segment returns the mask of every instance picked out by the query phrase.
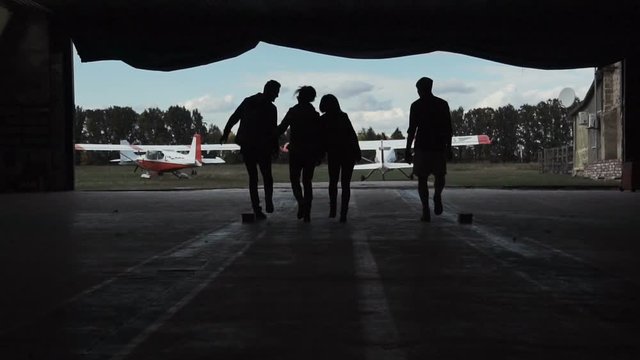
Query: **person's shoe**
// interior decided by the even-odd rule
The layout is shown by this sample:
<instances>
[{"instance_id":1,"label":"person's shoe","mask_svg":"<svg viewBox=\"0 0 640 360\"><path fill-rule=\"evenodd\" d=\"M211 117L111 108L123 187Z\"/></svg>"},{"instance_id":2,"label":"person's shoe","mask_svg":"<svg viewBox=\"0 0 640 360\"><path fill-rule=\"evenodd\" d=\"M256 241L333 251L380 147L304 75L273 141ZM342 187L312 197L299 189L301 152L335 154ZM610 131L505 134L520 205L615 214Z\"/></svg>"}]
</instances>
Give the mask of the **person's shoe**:
<instances>
[{"instance_id":1,"label":"person's shoe","mask_svg":"<svg viewBox=\"0 0 640 360\"><path fill-rule=\"evenodd\" d=\"M273 213L274 211L274 206L272 201L266 201L266 212L269 213Z\"/></svg>"},{"instance_id":2,"label":"person's shoe","mask_svg":"<svg viewBox=\"0 0 640 360\"><path fill-rule=\"evenodd\" d=\"M431 218L430 215L430 211L427 207L427 209L423 209L423 213L420 219L423 222L430 222Z\"/></svg>"},{"instance_id":3,"label":"person's shoe","mask_svg":"<svg viewBox=\"0 0 640 360\"><path fill-rule=\"evenodd\" d=\"M256 220L264 220L268 217L260 210L254 212Z\"/></svg>"},{"instance_id":4,"label":"person's shoe","mask_svg":"<svg viewBox=\"0 0 640 360\"><path fill-rule=\"evenodd\" d=\"M341 223L345 223L347 220L347 212L344 207L343 209L342 207L339 222Z\"/></svg>"},{"instance_id":5,"label":"person's shoe","mask_svg":"<svg viewBox=\"0 0 640 360\"><path fill-rule=\"evenodd\" d=\"M434 195L433 199L434 203L434 214L438 215L442 214L443 210L441 195Z\"/></svg>"},{"instance_id":6,"label":"person's shoe","mask_svg":"<svg viewBox=\"0 0 640 360\"><path fill-rule=\"evenodd\" d=\"M311 203L309 201L304 207L304 222L310 222L310 221Z\"/></svg>"},{"instance_id":7,"label":"person's shoe","mask_svg":"<svg viewBox=\"0 0 640 360\"><path fill-rule=\"evenodd\" d=\"M336 205L334 204L330 204L330 209L329 218L335 218L336 216Z\"/></svg>"},{"instance_id":8,"label":"person's shoe","mask_svg":"<svg viewBox=\"0 0 640 360\"><path fill-rule=\"evenodd\" d=\"M297 217L298 219L302 219L303 218L305 214L305 210L303 205L300 202L298 205Z\"/></svg>"}]
</instances>

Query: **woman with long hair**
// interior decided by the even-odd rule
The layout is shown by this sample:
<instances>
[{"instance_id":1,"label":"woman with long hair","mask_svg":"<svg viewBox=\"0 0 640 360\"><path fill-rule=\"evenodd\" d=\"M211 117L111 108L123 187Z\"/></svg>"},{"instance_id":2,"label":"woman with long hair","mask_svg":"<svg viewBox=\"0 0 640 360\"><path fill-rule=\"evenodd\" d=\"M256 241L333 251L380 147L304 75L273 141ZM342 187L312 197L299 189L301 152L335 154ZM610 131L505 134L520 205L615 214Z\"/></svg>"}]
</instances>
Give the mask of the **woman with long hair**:
<instances>
[{"instance_id":1,"label":"woman with long hair","mask_svg":"<svg viewBox=\"0 0 640 360\"><path fill-rule=\"evenodd\" d=\"M298 219L303 218L305 223L310 221L310 213L313 196L312 183L315 168L320 162L323 156L322 132L319 119L319 114L311 103L315 100L316 92L312 86L303 86L296 90L298 104L290 108L278 127L278 134L282 134L290 127L290 137L288 146L290 178L293 193L298 203ZM302 175L302 188L299 182Z\"/></svg>"},{"instance_id":2,"label":"woman with long hair","mask_svg":"<svg viewBox=\"0 0 640 360\"><path fill-rule=\"evenodd\" d=\"M337 189L338 179L340 179L342 192L341 197L340 222L346 222L349 202L350 198L350 184L354 166L361 158L361 152L356 133L347 114L341 110L338 100L333 94L327 94L321 98L319 109L323 114L320 118L325 129L325 133L329 178L329 187L330 209L329 217L333 218L336 217L337 207Z\"/></svg>"}]
</instances>

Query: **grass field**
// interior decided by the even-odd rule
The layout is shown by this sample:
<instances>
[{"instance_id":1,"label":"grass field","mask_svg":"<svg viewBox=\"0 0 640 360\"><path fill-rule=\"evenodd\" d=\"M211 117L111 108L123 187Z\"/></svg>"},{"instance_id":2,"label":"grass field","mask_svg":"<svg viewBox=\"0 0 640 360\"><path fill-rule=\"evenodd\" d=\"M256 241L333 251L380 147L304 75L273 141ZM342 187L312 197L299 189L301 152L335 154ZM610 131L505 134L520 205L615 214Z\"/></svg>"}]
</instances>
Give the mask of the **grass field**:
<instances>
[{"instance_id":1,"label":"grass field","mask_svg":"<svg viewBox=\"0 0 640 360\"><path fill-rule=\"evenodd\" d=\"M247 186L246 171L243 164L221 164L198 168L198 174L188 179L179 179L170 173L148 179L140 179L140 170L134 173L134 166L107 165L103 166L76 166L76 190L150 190L185 189L242 188ZM612 180L594 180L566 175L546 174L540 173L536 164L486 164L471 163L467 164L448 164L447 186L475 187L486 188L519 187L594 187L599 188L618 187L621 182ZM288 183L288 166L284 164L273 164L274 182L281 183ZM328 182L327 167L324 163L315 170L314 182ZM408 180L405 176L395 170L385 175L385 181ZM360 182L360 177L368 172L355 170L352 182ZM366 181L378 181L383 180L378 172Z\"/></svg>"}]
</instances>

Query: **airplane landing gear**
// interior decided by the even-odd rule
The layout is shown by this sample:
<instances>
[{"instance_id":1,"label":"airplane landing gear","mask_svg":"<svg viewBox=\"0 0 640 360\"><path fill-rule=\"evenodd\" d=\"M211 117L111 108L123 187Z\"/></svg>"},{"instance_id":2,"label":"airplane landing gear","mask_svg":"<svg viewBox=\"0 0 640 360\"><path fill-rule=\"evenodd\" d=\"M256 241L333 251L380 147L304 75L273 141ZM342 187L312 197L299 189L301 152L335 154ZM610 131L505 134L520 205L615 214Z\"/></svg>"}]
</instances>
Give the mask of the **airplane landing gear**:
<instances>
[{"instance_id":1,"label":"airplane landing gear","mask_svg":"<svg viewBox=\"0 0 640 360\"><path fill-rule=\"evenodd\" d=\"M189 175L186 174L178 171L174 171L173 173L177 178L182 179L189 179Z\"/></svg>"}]
</instances>

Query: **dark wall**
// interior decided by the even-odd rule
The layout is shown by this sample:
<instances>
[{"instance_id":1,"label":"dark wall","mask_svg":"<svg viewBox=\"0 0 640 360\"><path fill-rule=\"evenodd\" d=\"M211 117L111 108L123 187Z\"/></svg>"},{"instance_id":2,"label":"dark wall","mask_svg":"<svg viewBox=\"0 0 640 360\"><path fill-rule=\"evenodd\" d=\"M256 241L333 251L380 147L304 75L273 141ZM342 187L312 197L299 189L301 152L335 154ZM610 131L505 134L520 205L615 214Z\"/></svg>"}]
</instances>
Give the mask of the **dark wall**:
<instances>
[{"instance_id":1,"label":"dark wall","mask_svg":"<svg viewBox=\"0 0 640 360\"><path fill-rule=\"evenodd\" d=\"M52 23L48 14L40 10L15 8L0 38L0 192L23 191L56 191L73 189L73 168L72 113L74 104L73 93L72 42Z\"/></svg>"},{"instance_id":2,"label":"dark wall","mask_svg":"<svg viewBox=\"0 0 640 360\"><path fill-rule=\"evenodd\" d=\"M623 126L624 132L624 161L640 163L640 56L627 58L623 63L624 69L624 122Z\"/></svg>"}]
</instances>

